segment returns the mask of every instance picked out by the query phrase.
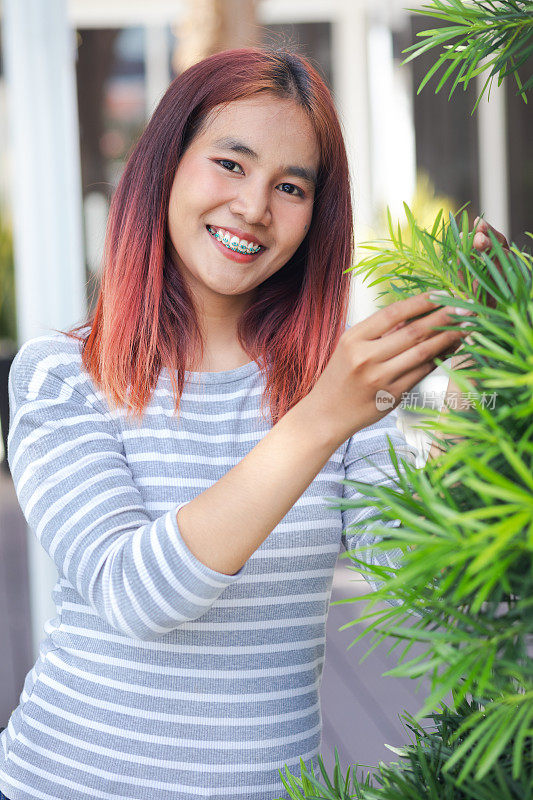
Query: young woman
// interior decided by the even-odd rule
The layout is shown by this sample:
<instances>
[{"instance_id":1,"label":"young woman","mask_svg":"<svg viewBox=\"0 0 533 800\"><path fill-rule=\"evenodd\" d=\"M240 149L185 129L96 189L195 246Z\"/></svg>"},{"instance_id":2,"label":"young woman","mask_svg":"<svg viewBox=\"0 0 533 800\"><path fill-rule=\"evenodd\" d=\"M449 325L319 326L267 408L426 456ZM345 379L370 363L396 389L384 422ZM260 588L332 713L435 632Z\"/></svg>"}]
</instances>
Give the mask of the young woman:
<instances>
[{"instance_id":1,"label":"young woman","mask_svg":"<svg viewBox=\"0 0 533 800\"><path fill-rule=\"evenodd\" d=\"M38 660L26 678L20 700L0 738L0 788L10 800L191 800L195 798L262 800L285 796L278 769L316 762L321 733L319 690L325 651L325 625L338 548L362 547L370 541L373 509L340 511L326 501L355 495L342 478L378 481L391 472L389 437L399 455L408 458L411 450L395 425L395 412L376 408L376 391L389 391L395 402L434 368L433 358L455 351L465 331L434 331L451 320L449 307L436 309L425 294L402 300L348 329L346 322L352 242L352 214L346 154L332 98L317 72L298 54L248 49L219 53L195 65L172 82L131 155L111 206L100 292L94 314L75 330L36 337L22 346L11 367L9 462L22 511L60 573L53 593L58 615L47 622ZM367 519L367 534L344 532L353 522ZM433 312L412 324L407 321L429 310Z\"/></svg>"}]
</instances>

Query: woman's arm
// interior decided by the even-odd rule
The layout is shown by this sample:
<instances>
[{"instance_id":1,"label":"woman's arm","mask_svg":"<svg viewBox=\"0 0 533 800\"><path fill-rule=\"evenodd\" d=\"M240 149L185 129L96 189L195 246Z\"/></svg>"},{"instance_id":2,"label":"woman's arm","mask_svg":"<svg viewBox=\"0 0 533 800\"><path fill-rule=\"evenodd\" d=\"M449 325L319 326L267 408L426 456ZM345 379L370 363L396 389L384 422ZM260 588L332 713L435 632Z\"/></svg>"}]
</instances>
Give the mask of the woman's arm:
<instances>
[{"instance_id":1,"label":"woman's arm","mask_svg":"<svg viewBox=\"0 0 533 800\"><path fill-rule=\"evenodd\" d=\"M445 308L386 337L381 336L401 322L428 310L432 304L426 293L397 302L375 313L343 334L329 362L310 393L293 407L236 466L214 484L177 511L177 521L182 538L196 558L213 569L231 575L240 569L287 513L338 447L354 434L386 416L392 406L382 407L382 399L399 401L402 392L410 389L434 368L432 359L463 335L454 330L433 335L432 325L450 319Z\"/></svg>"},{"instance_id":2,"label":"woman's arm","mask_svg":"<svg viewBox=\"0 0 533 800\"><path fill-rule=\"evenodd\" d=\"M155 639L203 615L226 588L241 578L214 572L193 556L180 537L176 521L176 505L155 519L148 512L127 460L116 424L103 403L96 396L90 383L79 368L77 346L46 336L25 342L16 356L9 372L10 424L8 443L8 461L20 506L31 530L64 577L105 622L126 636L147 641Z\"/></svg>"},{"instance_id":3,"label":"woman's arm","mask_svg":"<svg viewBox=\"0 0 533 800\"><path fill-rule=\"evenodd\" d=\"M178 510L177 521L182 539L197 558L213 570L231 575L240 570L253 553L281 521L327 462L339 445L314 410L310 394L285 414L246 456L213 485Z\"/></svg>"}]
</instances>

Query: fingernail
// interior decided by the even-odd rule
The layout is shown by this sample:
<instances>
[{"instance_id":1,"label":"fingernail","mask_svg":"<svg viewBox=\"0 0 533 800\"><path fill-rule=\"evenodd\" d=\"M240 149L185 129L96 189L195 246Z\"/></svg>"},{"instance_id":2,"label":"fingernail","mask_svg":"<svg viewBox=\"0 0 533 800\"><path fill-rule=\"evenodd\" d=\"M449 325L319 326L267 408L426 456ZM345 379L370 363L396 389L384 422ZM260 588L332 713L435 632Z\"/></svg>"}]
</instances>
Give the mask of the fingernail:
<instances>
[{"instance_id":1,"label":"fingernail","mask_svg":"<svg viewBox=\"0 0 533 800\"><path fill-rule=\"evenodd\" d=\"M467 315L471 313L467 308L457 307L455 307L454 310L455 314L462 316ZM469 303L474 303L473 299L469 298L465 301ZM460 325L462 326L465 324L463 323Z\"/></svg>"},{"instance_id":2,"label":"fingernail","mask_svg":"<svg viewBox=\"0 0 533 800\"><path fill-rule=\"evenodd\" d=\"M443 298L449 299L454 296L447 291L443 290L439 290L431 293L428 299L432 302L438 303Z\"/></svg>"}]
</instances>

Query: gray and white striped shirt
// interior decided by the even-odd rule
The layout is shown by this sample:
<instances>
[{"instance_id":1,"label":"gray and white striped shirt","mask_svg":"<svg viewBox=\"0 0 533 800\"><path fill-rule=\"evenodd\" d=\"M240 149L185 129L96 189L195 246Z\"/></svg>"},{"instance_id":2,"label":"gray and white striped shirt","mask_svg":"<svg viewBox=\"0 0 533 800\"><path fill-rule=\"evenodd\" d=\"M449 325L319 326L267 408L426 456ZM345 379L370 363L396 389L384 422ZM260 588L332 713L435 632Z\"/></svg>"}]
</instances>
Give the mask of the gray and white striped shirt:
<instances>
[{"instance_id":1,"label":"gray and white striped shirt","mask_svg":"<svg viewBox=\"0 0 533 800\"><path fill-rule=\"evenodd\" d=\"M19 703L0 737L0 789L12 800L192 800L196 798L262 800L286 796L278 772L285 764L299 773L299 759L316 766L321 734L319 690L325 653L325 628L335 563L342 543L347 549L365 544L372 534L342 532L356 520L371 519L374 509L333 510L327 499L354 496L354 489L339 482L345 478L384 483L379 467L393 476L386 437L390 436L398 455L413 461L416 455L396 426L396 411L355 435L338 448L301 497L235 576L209 569L190 552L182 540L175 516L179 508L217 481L256 445L271 425L259 412L264 379L256 362L222 372L188 374L177 423L169 374L163 370L140 427L123 413L112 411L82 366L79 343L56 333L25 342L14 360L9 376L10 416L8 458L19 502L30 527L60 571L53 595L58 614L46 623L39 656L25 680Z\"/></svg>"}]
</instances>

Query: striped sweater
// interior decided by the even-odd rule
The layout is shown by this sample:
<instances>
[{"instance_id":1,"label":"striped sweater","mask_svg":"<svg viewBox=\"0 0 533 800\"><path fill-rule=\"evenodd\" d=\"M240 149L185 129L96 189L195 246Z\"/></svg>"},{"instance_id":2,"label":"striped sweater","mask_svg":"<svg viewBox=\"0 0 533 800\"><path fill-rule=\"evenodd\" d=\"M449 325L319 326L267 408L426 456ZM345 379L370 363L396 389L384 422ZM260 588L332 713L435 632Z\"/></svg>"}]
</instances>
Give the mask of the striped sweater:
<instances>
[{"instance_id":1,"label":"striped sweater","mask_svg":"<svg viewBox=\"0 0 533 800\"><path fill-rule=\"evenodd\" d=\"M59 578L52 592L58 614L46 623L37 661L25 679L19 702L0 737L0 790L12 800L187 800L198 798L258 800L287 797L278 772L285 764L299 773L299 759L316 767L321 735L319 692L325 655L325 630L334 569L341 544L348 549L371 541L371 534L346 530L355 520L372 519L373 508L342 511L332 508L335 498L355 496L343 478L383 482L383 474L365 460L366 455L392 476L387 435L400 456L413 460L416 455L396 426L396 411L355 435L340 446L291 509L236 575L219 574L191 554L181 537L176 518L177 510L217 481L256 445L272 426L259 411L264 378L257 362L222 372L188 374L177 422L169 372L163 369L140 426L120 410L112 410L83 367L79 343L59 333L30 339L18 352L9 375L10 420L8 459L20 505L30 528L57 567Z\"/></svg>"}]
</instances>

